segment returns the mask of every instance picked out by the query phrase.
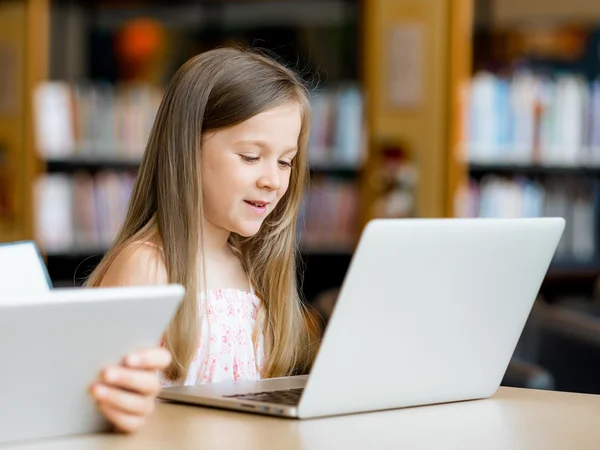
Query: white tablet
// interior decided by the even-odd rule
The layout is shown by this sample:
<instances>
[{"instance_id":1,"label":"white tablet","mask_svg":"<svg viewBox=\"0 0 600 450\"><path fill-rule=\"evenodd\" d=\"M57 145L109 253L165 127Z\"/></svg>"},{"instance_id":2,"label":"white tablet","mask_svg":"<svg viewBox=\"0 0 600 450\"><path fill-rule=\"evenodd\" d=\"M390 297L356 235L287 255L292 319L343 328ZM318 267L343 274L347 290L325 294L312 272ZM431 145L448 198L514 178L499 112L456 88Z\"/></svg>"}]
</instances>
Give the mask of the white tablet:
<instances>
[{"instance_id":1,"label":"white tablet","mask_svg":"<svg viewBox=\"0 0 600 450\"><path fill-rule=\"evenodd\" d=\"M37 244L33 241L15 241L17 242L0 243L0 304L5 300L7 292L26 292L29 294L48 291L52 285L45 263L41 255Z\"/></svg>"},{"instance_id":2,"label":"white tablet","mask_svg":"<svg viewBox=\"0 0 600 450\"><path fill-rule=\"evenodd\" d=\"M108 428L108 424L99 413L88 388L105 366L118 363L124 356L137 349L157 346L184 295L184 288L179 285L164 286L109 288L79 288L57 289L45 293L33 294L12 293L10 298L4 298L0 308L0 384L2 391L0 406L0 443L46 438L103 431Z\"/></svg>"}]
</instances>

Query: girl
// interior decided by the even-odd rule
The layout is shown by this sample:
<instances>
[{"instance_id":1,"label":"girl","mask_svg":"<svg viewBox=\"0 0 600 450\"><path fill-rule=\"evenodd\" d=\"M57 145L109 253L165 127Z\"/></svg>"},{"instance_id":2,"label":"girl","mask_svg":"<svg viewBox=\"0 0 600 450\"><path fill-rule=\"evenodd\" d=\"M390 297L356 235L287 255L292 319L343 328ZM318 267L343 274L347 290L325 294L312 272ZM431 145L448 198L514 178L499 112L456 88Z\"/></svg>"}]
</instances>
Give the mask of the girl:
<instances>
[{"instance_id":1,"label":"girl","mask_svg":"<svg viewBox=\"0 0 600 450\"><path fill-rule=\"evenodd\" d=\"M313 357L296 281L296 220L307 173L307 146L311 114L307 90L293 72L265 56L246 50L223 48L200 54L183 65L174 76L159 107L136 180L125 221L114 244L88 279L87 286L107 286L176 283L186 286L186 296L164 336L161 347L127 356L119 366L106 368L90 389L102 413L120 430L133 431L140 427L151 410L161 385L204 383L284 376L307 369Z\"/></svg>"}]
</instances>

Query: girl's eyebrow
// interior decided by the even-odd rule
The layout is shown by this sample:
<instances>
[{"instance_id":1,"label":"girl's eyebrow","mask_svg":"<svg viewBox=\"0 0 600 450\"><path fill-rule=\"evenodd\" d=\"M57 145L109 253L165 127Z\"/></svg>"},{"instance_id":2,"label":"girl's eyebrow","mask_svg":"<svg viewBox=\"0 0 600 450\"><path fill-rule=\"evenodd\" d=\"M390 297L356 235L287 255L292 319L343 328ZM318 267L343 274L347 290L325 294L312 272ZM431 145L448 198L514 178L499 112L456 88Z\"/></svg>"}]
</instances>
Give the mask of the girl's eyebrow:
<instances>
[{"instance_id":1,"label":"girl's eyebrow","mask_svg":"<svg viewBox=\"0 0 600 450\"><path fill-rule=\"evenodd\" d=\"M244 139L239 139L241 140L235 141L233 145L238 146L243 145L260 147L263 150L267 151L271 151L270 146L264 141L260 140ZM281 152L284 154L295 152L294 153L298 151L297 145Z\"/></svg>"},{"instance_id":2,"label":"girl's eyebrow","mask_svg":"<svg viewBox=\"0 0 600 450\"><path fill-rule=\"evenodd\" d=\"M256 146L267 150L270 148L269 147L266 142L260 140L248 139L241 139L234 142L234 145L239 145Z\"/></svg>"}]
</instances>

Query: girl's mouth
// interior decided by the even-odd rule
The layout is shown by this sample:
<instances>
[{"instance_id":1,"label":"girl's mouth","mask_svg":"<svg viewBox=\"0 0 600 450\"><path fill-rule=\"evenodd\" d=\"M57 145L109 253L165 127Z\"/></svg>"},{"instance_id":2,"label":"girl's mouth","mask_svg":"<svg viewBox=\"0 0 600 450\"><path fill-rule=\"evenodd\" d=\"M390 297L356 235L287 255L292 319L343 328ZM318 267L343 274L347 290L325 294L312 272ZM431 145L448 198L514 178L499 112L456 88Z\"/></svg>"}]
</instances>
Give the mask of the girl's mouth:
<instances>
[{"instance_id":1,"label":"girl's mouth","mask_svg":"<svg viewBox=\"0 0 600 450\"><path fill-rule=\"evenodd\" d=\"M261 215L265 213L267 208L268 203L259 201L252 201L244 200L245 203L250 206L251 209L255 212Z\"/></svg>"}]
</instances>

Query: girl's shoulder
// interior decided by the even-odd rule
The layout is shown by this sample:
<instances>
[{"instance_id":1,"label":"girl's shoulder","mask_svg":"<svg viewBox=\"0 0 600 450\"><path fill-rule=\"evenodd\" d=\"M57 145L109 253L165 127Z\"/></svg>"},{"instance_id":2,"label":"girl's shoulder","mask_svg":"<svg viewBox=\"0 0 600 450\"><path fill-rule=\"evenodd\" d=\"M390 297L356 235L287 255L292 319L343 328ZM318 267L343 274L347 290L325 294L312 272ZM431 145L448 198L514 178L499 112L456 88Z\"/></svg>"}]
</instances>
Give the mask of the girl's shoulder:
<instances>
[{"instance_id":1,"label":"girl's shoulder","mask_svg":"<svg viewBox=\"0 0 600 450\"><path fill-rule=\"evenodd\" d=\"M162 252L159 246L155 243L148 241L142 242L132 242L119 251L110 265L103 279L102 284L115 286L124 285L147 285L168 284L168 279L167 271L163 261Z\"/></svg>"}]
</instances>

